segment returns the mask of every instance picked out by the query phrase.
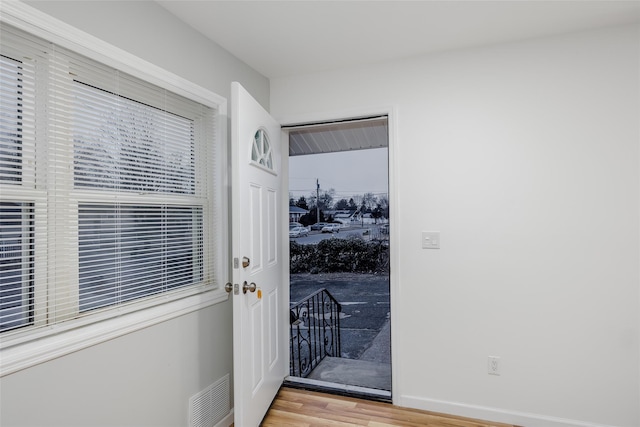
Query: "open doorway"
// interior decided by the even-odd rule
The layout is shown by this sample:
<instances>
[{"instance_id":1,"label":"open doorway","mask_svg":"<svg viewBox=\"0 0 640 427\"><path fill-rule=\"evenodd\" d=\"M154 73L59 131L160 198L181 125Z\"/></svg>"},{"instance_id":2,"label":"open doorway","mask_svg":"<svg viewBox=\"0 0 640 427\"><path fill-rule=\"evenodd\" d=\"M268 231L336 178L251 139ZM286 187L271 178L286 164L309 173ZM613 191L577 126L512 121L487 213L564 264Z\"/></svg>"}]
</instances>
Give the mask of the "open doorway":
<instances>
[{"instance_id":1,"label":"open doorway","mask_svg":"<svg viewBox=\"0 0 640 427\"><path fill-rule=\"evenodd\" d=\"M388 120L386 116L373 117L289 127L290 333L290 381L298 385L385 400L391 400L390 282L389 241L389 183Z\"/></svg>"}]
</instances>

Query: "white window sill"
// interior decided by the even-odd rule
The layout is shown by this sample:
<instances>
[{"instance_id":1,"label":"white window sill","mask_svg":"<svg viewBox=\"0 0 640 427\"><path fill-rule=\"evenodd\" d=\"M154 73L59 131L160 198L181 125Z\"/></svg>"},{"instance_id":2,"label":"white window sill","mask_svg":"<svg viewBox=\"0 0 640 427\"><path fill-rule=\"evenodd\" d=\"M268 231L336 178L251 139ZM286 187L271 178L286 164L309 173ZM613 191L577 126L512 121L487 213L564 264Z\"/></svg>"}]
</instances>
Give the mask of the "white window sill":
<instances>
[{"instance_id":1,"label":"white window sill","mask_svg":"<svg viewBox=\"0 0 640 427\"><path fill-rule=\"evenodd\" d=\"M27 333L20 339L5 339L0 345L0 377L16 372L124 335L207 307L228 300L228 294L219 288L169 302L144 308L89 324L74 326L74 321L68 322L39 330L34 330L32 334Z\"/></svg>"}]
</instances>

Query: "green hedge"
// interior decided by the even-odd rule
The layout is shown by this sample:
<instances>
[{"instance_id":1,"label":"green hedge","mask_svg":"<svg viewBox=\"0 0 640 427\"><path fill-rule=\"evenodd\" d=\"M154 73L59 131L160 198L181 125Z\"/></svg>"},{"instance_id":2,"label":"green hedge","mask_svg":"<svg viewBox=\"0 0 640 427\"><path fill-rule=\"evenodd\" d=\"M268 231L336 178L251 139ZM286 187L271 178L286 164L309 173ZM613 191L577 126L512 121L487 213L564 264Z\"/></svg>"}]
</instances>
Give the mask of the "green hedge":
<instances>
[{"instance_id":1,"label":"green hedge","mask_svg":"<svg viewBox=\"0 0 640 427\"><path fill-rule=\"evenodd\" d=\"M356 237L344 239L336 238L325 239L316 244L303 245L293 241L290 242L290 273L310 273L314 274L323 273L349 272L356 273L389 273L389 249L387 241L379 240L365 241L360 238Z\"/></svg>"}]
</instances>

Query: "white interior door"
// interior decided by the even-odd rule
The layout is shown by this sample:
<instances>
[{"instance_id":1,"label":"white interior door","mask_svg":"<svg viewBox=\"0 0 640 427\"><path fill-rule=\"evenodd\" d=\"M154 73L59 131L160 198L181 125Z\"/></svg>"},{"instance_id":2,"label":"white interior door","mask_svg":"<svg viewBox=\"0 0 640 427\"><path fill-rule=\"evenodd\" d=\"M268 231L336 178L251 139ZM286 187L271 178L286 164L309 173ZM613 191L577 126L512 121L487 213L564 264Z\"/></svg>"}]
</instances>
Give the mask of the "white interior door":
<instances>
[{"instance_id":1,"label":"white interior door","mask_svg":"<svg viewBox=\"0 0 640 427\"><path fill-rule=\"evenodd\" d=\"M234 400L235 425L239 427L258 426L284 379L287 369L286 333L287 307L283 287L283 248L281 224L282 188L280 126L250 95L240 84L233 82L232 88L232 251L234 259L233 274Z\"/></svg>"}]
</instances>

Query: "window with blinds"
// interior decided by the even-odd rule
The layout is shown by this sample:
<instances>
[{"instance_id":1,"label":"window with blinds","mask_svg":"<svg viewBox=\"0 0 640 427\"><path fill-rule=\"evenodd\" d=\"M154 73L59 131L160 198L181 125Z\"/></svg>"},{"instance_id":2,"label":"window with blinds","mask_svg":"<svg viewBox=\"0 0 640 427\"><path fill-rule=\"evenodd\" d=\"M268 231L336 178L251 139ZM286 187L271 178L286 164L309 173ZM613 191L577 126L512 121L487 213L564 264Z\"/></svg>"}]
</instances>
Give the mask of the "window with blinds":
<instances>
[{"instance_id":1,"label":"window with blinds","mask_svg":"<svg viewBox=\"0 0 640 427\"><path fill-rule=\"evenodd\" d=\"M0 330L12 329L30 324L33 318L34 254L34 238L33 205L29 203L11 202L0 202L0 283L2 283L0 293Z\"/></svg>"},{"instance_id":2,"label":"window with blinds","mask_svg":"<svg viewBox=\"0 0 640 427\"><path fill-rule=\"evenodd\" d=\"M207 163L214 157L216 110L183 97L3 24L0 30L0 286L0 331L31 329L81 318L116 307L135 310L137 301L164 302L213 288L214 252L212 248L214 218L212 165Z\"/></svg>"},{"instance_id":3,"label":"window with blinds","mask_svg":"<svg viewBox=\"0 0 640 427\"><path fill-rule=\"evenodd\" d=\"M74 81L71 88L74 99L74 182L77 187L123 191L195 194L195 158L194 121L190 119L82 83Z\"/></svg>"},{"instance_id":4,"label":"window with blinds","mask_svg":"<svg viewBox=\"0 0 640 427\"><path fill-rule=\"evenodd\" d=\"M203 262L202 225L203 212L201 207L144 205L102 204L91 203L79 205L79 294L80 312L162 292L171 289L200 283L203 278L202 266Z\"/></svg>"},{"instance_id":5,"label":"window with blinds","mask_svg":"<svg viewBox=\"0 0 640 427\"><path fill-rule=\"evenodd\" d=\"M20 184L22 177L22 140L21 136L22 120L22 68L20 62L0 54L0 182Z\"/></svg>"}]
</instances>

